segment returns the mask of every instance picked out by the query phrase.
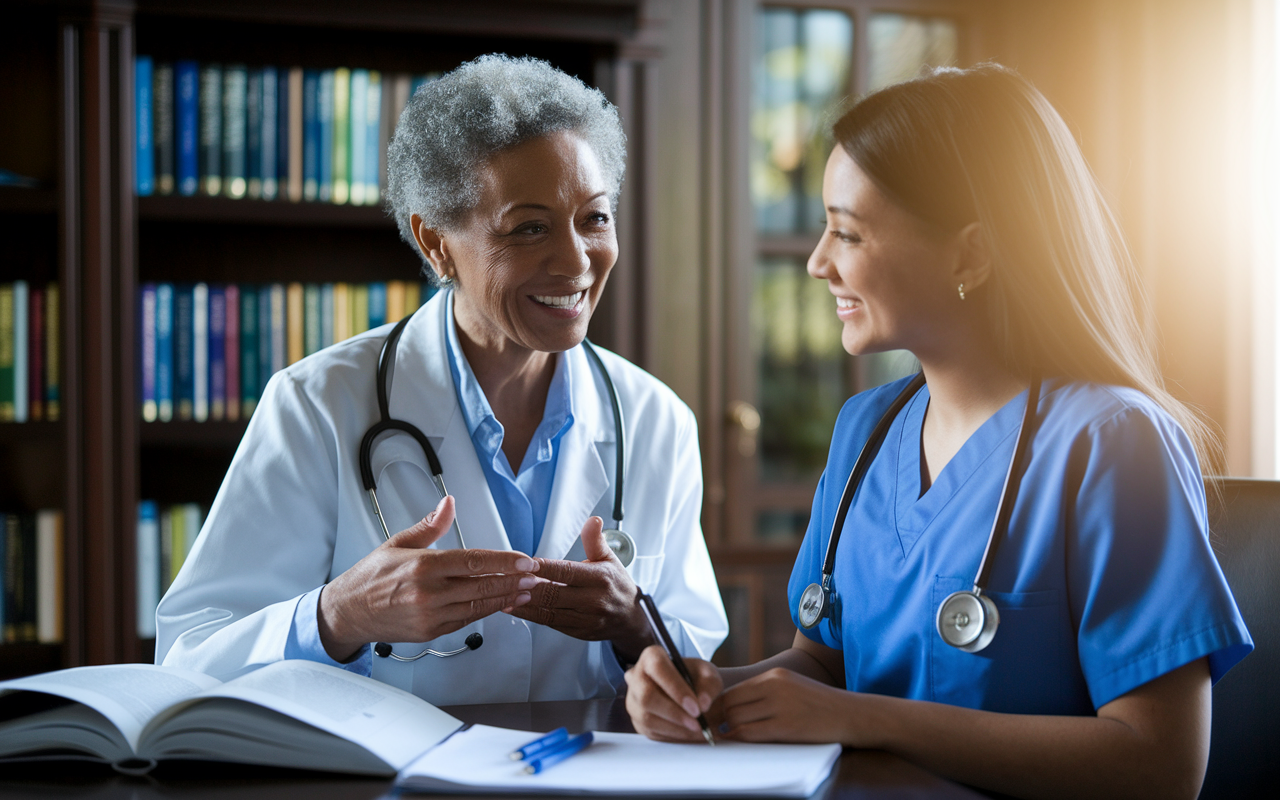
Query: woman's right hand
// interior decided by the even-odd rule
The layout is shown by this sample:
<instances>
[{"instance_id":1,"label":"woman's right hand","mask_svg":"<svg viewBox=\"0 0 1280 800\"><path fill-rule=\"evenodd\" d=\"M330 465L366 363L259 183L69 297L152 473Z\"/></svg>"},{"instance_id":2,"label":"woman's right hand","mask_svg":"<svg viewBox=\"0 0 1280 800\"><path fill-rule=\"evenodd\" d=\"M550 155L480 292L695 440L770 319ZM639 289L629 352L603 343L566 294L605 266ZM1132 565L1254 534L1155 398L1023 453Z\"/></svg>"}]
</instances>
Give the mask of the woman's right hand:
<instances>
[{"instance_id":1,"label":"woman's right hand","mask_svg":"<svg viewBox=\"0 0 1280 800\"><path fill-rule=\"evenodd\" d=\"M368 642L427 642L497 612L528 603L539 564L521 552L472 549L427 549L450 529L455 515L454 498L446 495L431 514L412 527L396 534L325 586L321 593L317 617L320 639L327 653L340 663L349 660Z\"/></svg>"},{"instance_id":2,"label":"woman's right hand","mask_svg":"<svg viewBox=\"0 0 1280 800\"><path fill-rule=\"evenodd\" d=\"M652 739L677 742L702 742L703 738L697 718L700 713L706 713L723 690L723 680L717 667L709 662L698 659L685 659L685 663L696 684L697 692L690 688L661 647L654 645L645 648L637 662L625 675L627 684L626 707L636 731Z\"/></svg>"}]
</instances>

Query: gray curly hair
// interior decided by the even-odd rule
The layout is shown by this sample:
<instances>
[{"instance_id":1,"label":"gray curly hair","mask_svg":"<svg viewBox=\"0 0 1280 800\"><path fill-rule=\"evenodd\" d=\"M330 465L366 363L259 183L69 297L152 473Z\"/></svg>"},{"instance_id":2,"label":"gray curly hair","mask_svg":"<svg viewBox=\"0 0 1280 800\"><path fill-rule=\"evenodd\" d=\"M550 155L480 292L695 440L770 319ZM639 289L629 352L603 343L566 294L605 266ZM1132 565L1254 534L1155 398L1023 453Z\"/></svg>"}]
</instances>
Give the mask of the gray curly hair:
<instances>
[{"instance_id":1,"label":"gray curly hair","mask_svg":"<svg viewBox=\"0 0 1280 800\"><path fill-rule=\"evenodd\" d=\"M565 130L577 132L594 150L609 184L608 197L615 210L625 171L625 138L616 108L599 92L541 60L493 54L478 58L419 88L401 115L388 150L388 203L404 240L417 249L409 219L415 212L431 230L445 231L458 225L479 202L478 168L497 152L526 141Z\"/></svg>"}]
</instances>

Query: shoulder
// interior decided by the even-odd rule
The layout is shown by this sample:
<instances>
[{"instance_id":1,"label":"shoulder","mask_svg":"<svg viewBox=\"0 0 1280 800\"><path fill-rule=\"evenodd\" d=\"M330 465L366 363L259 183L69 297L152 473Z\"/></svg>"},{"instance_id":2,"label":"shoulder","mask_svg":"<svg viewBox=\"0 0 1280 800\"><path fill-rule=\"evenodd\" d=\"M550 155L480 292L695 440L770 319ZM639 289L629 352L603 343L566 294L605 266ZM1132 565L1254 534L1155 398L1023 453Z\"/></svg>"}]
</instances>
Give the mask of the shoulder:
<instances>
[{"instance_id":1,"label":"shoulder","mask_svg":"<svg viewBox=\"0 0 1280 800\"><path fill-rule=\"evenodd\" d=\"M1139 390L1122 386L1050 379L1045 385L1040 406L1040 429L1057 440L1086 441L1109 450L1141 438L1194 460L1194 449L1186 433L1175 419L1153 399Z\"/></svg>"},{"instance_id":2,"label":"shoulder","mask_svg":"<svg viewBox=\"0 0 1280 800\"><path fill-rule=\"evenodd\" d=\"M355 336L325 348L286 367L273 375L264 391L263 403L280 402L288 395L313 406L323 414L327 409L345 407L352 402L364 402L375 395L376 372L378 359L384 339L392 326L388 325Z\"/></svg>"}]
</instances>

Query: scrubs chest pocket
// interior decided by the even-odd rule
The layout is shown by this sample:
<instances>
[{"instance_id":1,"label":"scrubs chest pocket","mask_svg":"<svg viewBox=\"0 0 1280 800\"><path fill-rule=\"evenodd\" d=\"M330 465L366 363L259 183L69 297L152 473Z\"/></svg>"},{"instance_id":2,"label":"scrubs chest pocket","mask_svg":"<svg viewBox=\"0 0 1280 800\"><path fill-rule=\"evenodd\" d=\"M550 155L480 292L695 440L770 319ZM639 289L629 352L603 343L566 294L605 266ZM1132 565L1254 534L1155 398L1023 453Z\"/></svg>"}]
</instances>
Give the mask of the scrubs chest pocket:
<instances>
[{"instance_id":1,"label":"scrubs chest pocket","mask_svg":"<svg viewBox=\"0 0 1280 800\"><path fill-rule=\"evenodd\" d=\"M997 606L1000 623L991 645L976 653L967 653L945 643L935 629L935 614L942 601L953 592L972 589L971 579L938 576L935 581L928 625L930 699L952 705L1008 713L1080 713L1072 701L1079 671L1074 649L1067 644L1071 625L1059 589L1014 593L993 591L985 593Z\"/></svg>"}]
</instances>

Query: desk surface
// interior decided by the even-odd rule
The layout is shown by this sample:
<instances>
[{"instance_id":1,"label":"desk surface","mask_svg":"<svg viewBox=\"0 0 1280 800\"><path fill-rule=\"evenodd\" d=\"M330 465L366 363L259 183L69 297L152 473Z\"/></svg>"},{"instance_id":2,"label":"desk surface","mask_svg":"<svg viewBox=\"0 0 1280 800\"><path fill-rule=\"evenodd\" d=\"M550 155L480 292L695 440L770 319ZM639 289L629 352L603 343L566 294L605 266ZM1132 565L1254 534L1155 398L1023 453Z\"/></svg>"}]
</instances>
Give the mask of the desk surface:
<instances>
[{"instance_id":1,"label":"desk surface","mask_svg":"<svg viewBox=\"0 0 1280 800\"><path fill-rule=\"evenodd\" d=\"M315 798L319 800L375 800L391 793L391 781L218 764L164 764L144 779L121 776L100 765L46 764L36 765L6 765L0 779L0 798L92 798L96 800L158 800L162 798L278 800L289 798ZM847 751L841 756L836 776L815 796L823 800L866 800L912 798L940 798L960 800L983 797L976 792L940 778L893 755L878 751ZM519 704L501 704L446 707L447 712L466 722L543 732L563 725L573 731L590 730L633 731L621 699Z\"/></svg>"}]
</instances>

